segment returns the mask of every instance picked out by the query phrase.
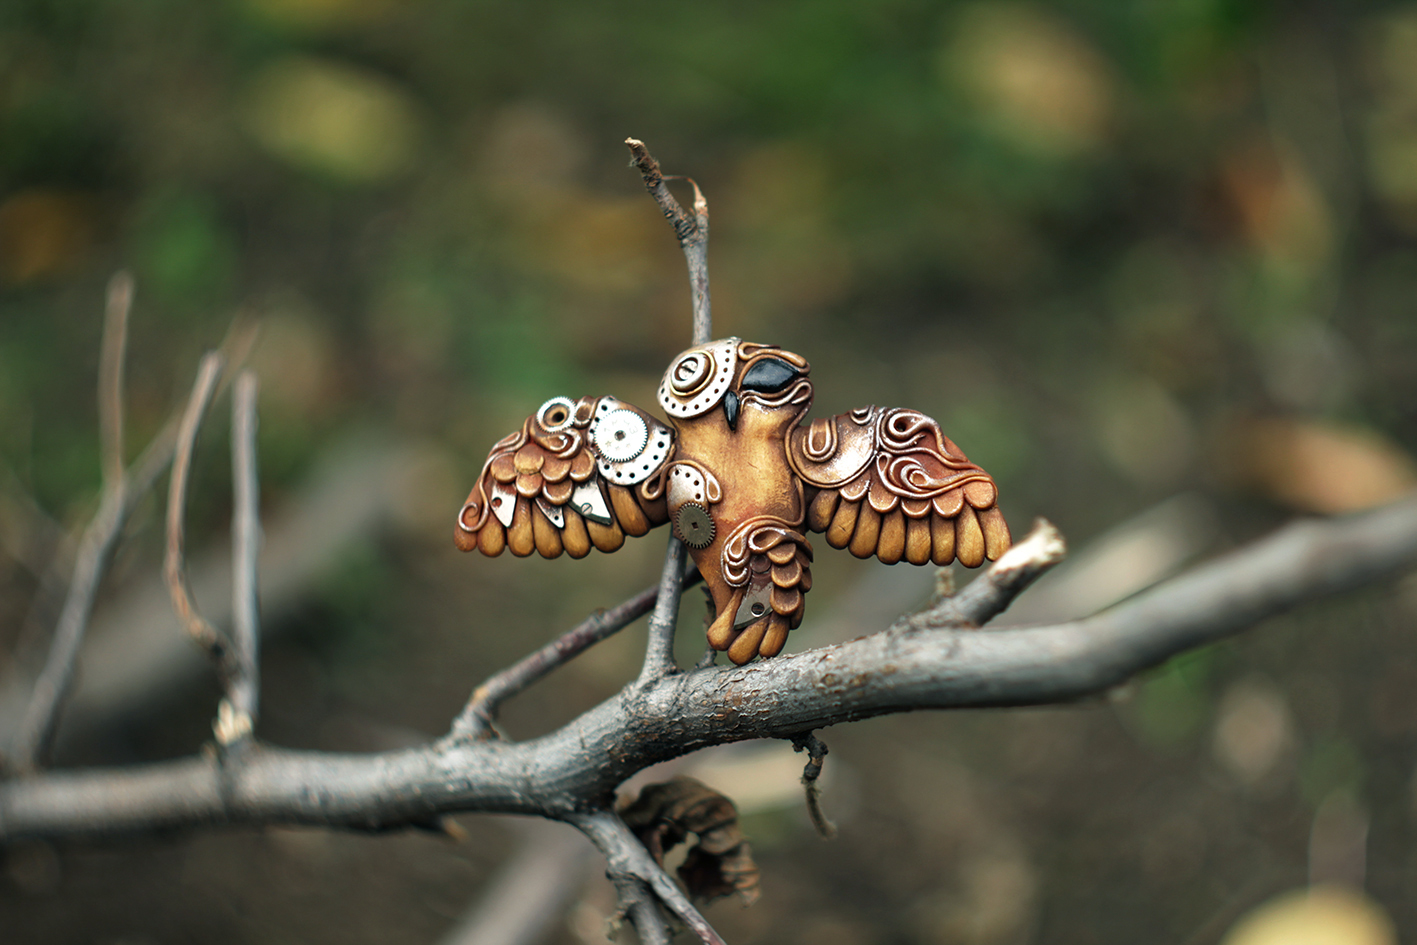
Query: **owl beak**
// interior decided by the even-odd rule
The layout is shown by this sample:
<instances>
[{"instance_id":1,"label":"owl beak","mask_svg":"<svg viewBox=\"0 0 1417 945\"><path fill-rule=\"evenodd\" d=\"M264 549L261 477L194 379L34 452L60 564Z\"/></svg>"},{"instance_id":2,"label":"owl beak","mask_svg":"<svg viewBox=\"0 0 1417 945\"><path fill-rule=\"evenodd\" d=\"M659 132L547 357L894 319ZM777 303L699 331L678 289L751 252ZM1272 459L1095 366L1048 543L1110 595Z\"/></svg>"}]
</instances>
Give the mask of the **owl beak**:
<instances>
[{"instance_id":1,"label":"owl beak","mask_svg":"<svg viewBox=\"0 0 1417 945\"><path fill-rule=\"evenodd\" d=\"M722 402L726 420L730 430L736 430L736 424L739 412L740 401L738 395L733 391L729 391Z\"/></svg>"}]
</instances>

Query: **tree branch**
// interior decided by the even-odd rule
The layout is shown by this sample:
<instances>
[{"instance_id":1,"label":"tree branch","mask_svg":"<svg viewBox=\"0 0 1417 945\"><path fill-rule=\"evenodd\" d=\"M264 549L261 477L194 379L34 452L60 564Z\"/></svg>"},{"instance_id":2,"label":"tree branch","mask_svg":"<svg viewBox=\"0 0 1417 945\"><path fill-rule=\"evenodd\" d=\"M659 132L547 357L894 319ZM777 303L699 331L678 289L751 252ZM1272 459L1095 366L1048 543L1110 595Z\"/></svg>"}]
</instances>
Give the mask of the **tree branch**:
<instances>
[{"instance_id":1,"label":"tree branch","mask_svg":"<svg viewBox=\"0 0 1417 945\"><path fill-rule=\"evenodd\" d=\"M234 675L230 663L233 648L230 641L200 614L192 598L186 571L184 548L185 542L184 517L188 482L196 437L204 414L214 392L224 359L215 352L210 352L202 359L194 386L180 424L169 490L166 525L166 552L164 562L164 574L175 612L190 636L211 655L228 680Z\"/></svg>"},{"instance_id":2,"label":"tree branch","mask_svg":"<svg viewBox=\"0 0 1417 945\"><path fill-rule=\"evenodd\" d=\"M957 594L944 593L936 603L925 611L902 618L896 627L915 630L948 627L979 627L1003 612L1011 602L1046 571L1062 561L1066 554L1066 544L1060 532L1050 523L1040 517L1026 539L1010 549L988 570ZM945 571L944 577L953 573Z\"/></svg>"},{"instance_id":3,"label":"tree branch","mask_svg":"<svg viewBox=\"0 0 1417 945\"><path fill-rule=\"evenodd\" d=\"M649 886L632 878L620 878L613 881L622 907L626 908L630 921L634 926L642 945L668 945L672 940L672 933L660 907L658 900Z\"/></svg>"},{"instance_id":4,"label":"tree branch","mask_svg":"<svg viewBox=\"0 0 1417 945\"><path fill-rule=\"evenodd\" d=\"M132 277L126 272L119 272L109 281L99 365L98 400L101 464L105 489L119 488L123 480L125 467L123 423L124 411L124 363L128 332L127 328L134 289Z\"/></svg>"},{"instance_id":5,"label":"tree branch","mask_svg":"<svg viewBox=\"0 0 1417 945\"><path fill-rule=\"evenodd\" d=\"M607 809L587 814L573 814L565 819L585 833L606 858L608 875L622 893L622 904L627 892L633 897L635 883L646 885L665 907L684 923L706 945L726 945L670 876L658 865L645 847L617 814ZM656 936L663 924L651 910L633 909L631 915L638 929L650 927ZM647 943L660 940L642 933Z\"/></svg>"},{"instance_id":6,"label":"tree branch","mask_svg":"<svg viewBox=\"0 0 1417 945\"><path fill-rule=\"evenodd\" d=\"M823 839L833 839L837 833L836 826L827 818L821 806L819 781L829 748L811 731L797 735L792 740L794 751L808 753L808 759L801 777L808 813L814 827Z\"/></svg>"},{"instance_id":7,"label":"tree branch","mask_svg":"<svg viewBox=\"0 0 1417 945\"><path fill-rule=\"evenodd\" d=\"M696 182L689 178L663 175L657 162L640 139L627 138L625 142L631 152L634 166L639 170L649 191L674 229L686 258L690 275L693 306L693 345L705 344L713 338L707 262L708 222L708 204ZM669 191L665 179L681 179L690 183L695 193L694 216L690 216Z\"/></svg>"},{"instance_id":8,"label":"tree branch","mask_svg":"<svg viewBox=\"0 0 1417 945\"><path fill-rule=\"evenodd\" d=\"M671 536L668 545L658 588L655 607L648 623L646 655L637 685L644 686L659 678L678 671L674 659L674 638L683 587L686 550L682 542Z\"/></svg>"},{"instance_id":9,"label":"tree branch","mask_svg":"<svg viewBox=\"0 0 1417 945\"><path fill-rule=\"evenodd\" d=\"M98 510L81 537L72 577L43 668L36 680L22 720L13 737L5 759L9 768L22 772L31 771L45 759L57 728L60 712L72 687L75 663L83 642L99 584L118 539L135 505L149 490L170 461L175 443L176 424L171 422L160 431L124 477L122 489L104 491Z\"/></svg>"},{"instance_id":10,"label":"tree branch","mask_svg":"<svg viewBox=\"0 0 1417 945\"><path fill-rule=\"evenodd\" d=\"M257 578L261 534L259 518L259 488L256 445L258 383L254 374L244 370L237 380L233 399L232 452L234 500L233 529L232 643L235 650L232 661L234 672L228 684L226 697L219 706L214 732L220 745L228 748L251 736L259 710L259 600Z\"/></svg>"},{"instance_id":11,"label":"tree branch","mask_svg":"<svg viewBox=\"0 0 1417 945\"><path fill-rule=\"evenodd\" d=\"M663 586L662 582L644 590L613 608L596 612L572 629L510 667L497 673L475 689L471 698L452 726L450 737L454 739L469 739L486 737L501 704L593 645L611 636L651 610L655 605ZM691 587L703 580L695 568L685 578L683 588Z\"/></svg>"},{"instance_id":12,"label":"tree branch","mask_svg":"<svg viewBox=\"0 0 1417 945\"><path fill-rule=\"evenodd\" d=\"M625 142L631 152L634 166L640 171L649 192L673 227L685 256L690 276L693 311L692 345L698 346L712 340L712 322L707 263L708 221L708 203L696 182L688 178L669 178L687 180L694 189L694 216L690 216L669 191L658 163L639 139L627 138ZM683 571L686 552L681 542L671 534L668 542L655 612L650 621L646 657L637 685L643 686L660 677L676 671L673 655L673 640L683 585Z\"/></svg>"},{"instance_id":13,"label":"tree branch","mask_svg":"<svg viewBox=\"0 0 1417 945\"><path fill-rule=\"evenodd\" d=\"M524 813L562 818L603 809L618 784L646 766L713 745L759 738L785 738L842 722L913 709L1032 705L1065 702L1100 693L1182 651L1225 638L1264 618L1303 603L1396 575L1417 562L1417 497L1346 519L1303 521L1162 584L1094 617L1062 624L986 632L953 629L893 630L814 650L733 668L715 668L663 677L644 689L629 688L555 732L527 743L445 741L407 751L360 756L252 747L246 763L222 780L213 761L202 757L117 770L63 772L0 783L0 840L145 832L163 828L224 823L299 823L381 831L457 811Z\"/></svg>"},{"instance_id":14,"label":"tree branch","mask_svg":"<svg viewBox=\"0 0 1417 945\"><path fill-rule=\"evenodd\" d=\"M21 772L31 772L44 760L52 744L61 711L71 689L76 661L87 629L99 583L121 533L138 500L145 495L171 459L175 441L175 424L169 420L125 474L122 466L123 434L122 378L128 319L133 291L131 278L121 272L110 281L100 362L99 405L103 482L99 508L81 537L68 589L43 668L36 680L20 725L11 738L2 765ZM41 586L54 583L47 572Z\"/></svg>"}]
</instances>

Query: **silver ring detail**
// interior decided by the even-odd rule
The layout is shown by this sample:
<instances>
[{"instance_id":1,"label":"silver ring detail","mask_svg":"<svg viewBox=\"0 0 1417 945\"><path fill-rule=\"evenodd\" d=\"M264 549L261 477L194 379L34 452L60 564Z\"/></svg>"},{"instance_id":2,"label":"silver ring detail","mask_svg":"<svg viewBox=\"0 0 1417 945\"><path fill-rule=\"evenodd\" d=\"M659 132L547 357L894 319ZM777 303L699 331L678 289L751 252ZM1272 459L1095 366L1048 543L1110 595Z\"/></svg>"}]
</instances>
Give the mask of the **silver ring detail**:
<instances>
[{"instance_id":1,"label":"silver ring detail","mask_svg":"<svg viewBox=\"0 0 1417 945\"><path fill-rule=\"evenodd\" d=\"M680 354L666 371L658 390L658 400L662 408L672 417L687 418L703 414L719 403L728 391L736 369L739 339L734 337L696 347Z\"/></svg>"},{"instance_id":2,"label":"silver ring detail","mask_svg":"<svg viewBox=\"0 0 1417 945\"><path fill-rule=\"evenodd\" d=\"M562 396L551 398L540 407L536 414L536 421L548 432L558 432L567 428L572 424L575 404L570 398ZM546 418L549 411L556 406L564 407L565 415L564 420L557 424L548 423Z\"/></svg>"}]
</instances>

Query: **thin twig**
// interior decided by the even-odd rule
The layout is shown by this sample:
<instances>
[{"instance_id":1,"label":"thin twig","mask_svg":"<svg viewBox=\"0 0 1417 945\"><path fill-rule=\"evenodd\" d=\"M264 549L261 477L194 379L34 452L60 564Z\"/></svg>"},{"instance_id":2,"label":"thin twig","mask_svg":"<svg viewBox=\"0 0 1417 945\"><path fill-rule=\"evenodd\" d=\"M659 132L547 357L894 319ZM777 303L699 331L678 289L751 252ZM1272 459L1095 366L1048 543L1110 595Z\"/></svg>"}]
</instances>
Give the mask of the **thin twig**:
<instances>
[{"instance_id":1,"label":"thin twig","mask_svg":"<svg viewBox=\"0 0 1417 945\"><path fill-rule=\"evenodd\" d=\"M643 686L677 671L674 656L674 638L683 586L686 551L683 543L672 536L667 548L654 609L648 623L646 656L636 685Z\"/></svg>"},{"instance_id":2,"label":"thin twig","mask_svg":"<svg viewBox=\"0 0 1417 945\"><path fill-rule=\"evenodd\" d=\"M837 833L837 828L825 815L821 806L820 789L818 781L822 772L828 749L825 743L818 739L812 731L793 737L792 742L795 752L808 752L808 761L804 768L801 780L804 788L806 802L809 816L815 828L824 839L833 839Z\"/></svg>"},{"instance_id":3,"label":"thin twig","mask_svg":"<svg viewBox=\"0 0 1417 945\"><path fill-rule=\"evenodd\" d=\"M100 579L121 531L124 514L124 489L121 482L114 488L105 489L97 512L81 538L68 595L58 621L45 665L37 679L20 728L10 747L8 762L17 771L31 771L47 757L57 725L59 711L72 685L74 665L90 615Z\"/></svg>"},{"instance_id":4,"label":"thin twig","mask_svg":"<svg viewBox=\"0 0 1417 945\"><path fill-rule=\"evenodd\" d=\"M30 771L46 757L57 727L59 711L72 685L74 665L81 646L101 576L132 507L132 499L145 491L163 464L150 462L156 439L137 464L136 488L131 488L123 466L123 365L133 288L131 277L121 272L111 280L108 291L99 368L98 401L103 483L99 508L80 540L74 571L45 664L36 682L21 725L10 746L8 763L18 770ZM47 574L41 587L50 585Z\"/></svg>"},{"instance_id":5,"label":"thin twig","mask_svg":"<svg viewBox=\"0 0 1417 945\"><path fill-rule=\"evenodd\" d=\"M567 820L583 831L606 857L609 877L619 885L622 878L628 877L647 885L663 905L706 945L726 945L723 940L692 904L674 881L656 862L645 847L614 811L601 810L592 813L571 815Z\"/></svg>"},{"instance_id":6,"label":"thin twig","mask_svg":"<svg viewBox=\"0 0 1417 945\"><path fill-rule=\"evenodd\" d=\"M693 345L705 344L713 338L707 262L707 246L709 231L708 202L692 178L663 175L657 162L640 139L627 138L625 142L632 154L634 166L639 170L649 191L674 229L686 258L690 275L693 309ZM665 179L683 179L692 185L695 194L694 213L691 217L669 191Z\"/></svg>"},{"instance_id":7,"label":"thin twig","mask_svg":"<svg viewBox=\"0 0 1417 945\"><path fill-rule=\"evenodd\" d=\"M621 907L633 925L642 945L670 945L673 935L667 919L652 890L647 884L631 877L618 877L614 881Z\"/></svg>"},{"instance_id":8,"label":"thin twig","mask_svg":"<svg viewBox=\"0 0 1417 945\"><path fill-rule=\"evenodd\" d=\"M20 772L32 771L46 759L58 724L60 712L72 688L75 663L86 632L99 582L129 515L170 462L175 444L177 424L175 417L164 426L130 467L121 490L104 492L100 506L81 537L65 599L43 668L35 680L22 722L12 738L7 756L7 765ZM60 565L57 561L52 567L57 576Z\"/></svg>"},{"instance_id":9,"label":"thin twig","mask_svg":"<svg viewBox=\"0 0 1417 945\"><path fill-rule=\"evenodd\" d=\"M625 142L631 152L634 166L640 171L647 189L671 224L679 241L689 269L693 310L692 343L697 346L712 340L712 323L707 262L707 247L709 224L707 201L696 182L684 177L692 186L695 194L694 215L689 215L669 191L658 163L639 139L627 138ZM681 542L672 535L668 541L656 607L650 622L646 656L638 684L645 685L660 677L677 671L673 656L673 639L682 589L683 568L686 552Z\"/></svg>"},{"instance_id":10,"label":"thin twig","mask_svg":"<svg viewBox=\"0 0 1417 945\"><path fill-rule=\"evenodd\" d=\"M1003 611L1024 590L1048 570L1063 560L1066 554L1066 544L1060 532L1047 520L1039 518L1027 538L1007 551L997 562L958 593L937 593L929 609L904 618L896 624L899 629L917 630L950 627L979 627ZM951 573L943 571L942 578Z\"/></svg>"},{"instance_id":11,"label":"thin twig","mask_svg":"<svg viewBox=\"0 0 1417 945\"><path fill-rule=\"evenodd\" d=\"M612 608L597 611L567 632L511 666L497 673L478 686L451 728L450 739L461 740L487 737L503 703L593 645L613 635L653 609L662 585L655 584ZM691 569L684 582L684 588L692 587L702 580L696 569Z\"/></svg>"},{"instance_id":12,"label":"thin twig","mask_svg":"<svg viewBox=\"0 0 1417 945\"><path fill-rule=\"evenodd\" d=\"M707 669L715 664L717 655L721 651L715 650L711 645L706 647L704 652L692 668L696 671Z\"/></svg>"},{"instance_id":13,"label":"thin twig","mask_svg":"<svg viewBox=\"0 0 1417 945\"><path fill-rule=\"evenodd\" d=\"M211 399L223 362L221 354L210 352L202 359L194 386L180 425L170 484L167 513L164 575L176 614L186 630L215 660L229 678L231 674L230 660L233 649L229 640L200 614L193 601L187 576L184 551L185 537L184 520L188 482L195 441L206 408Z\"/></svg>"},{"instance_id":14,"label":"thin twig","mask_svg":"<svg viewBox=\"0 0 1417 945\"><path fill-rule=\"evenodd\" d=\"M232 451L234 501L233 520L233 614L234 676L228 682L227 696L220 704L214 730L219 744L229 747L251 735L259 710L259 608L257 565L261 541L256 442L257 417L256 408L258 388L256 376L251 371L243 371L236 382L233 400Z\"/></svg>"},{"instance_id":15,"label":"thin twig","mask_svg":"<svg viewBox=\"0 0 1417 945\"><path fill-rule=\"evenodd\" d=\"M101 464L105 489L115 488L122 483L125 469L124 456L124 364L128 331L127 327L134 289L133 278L126 272L120 271L109 281L99 367L98 399Z\"/></svg>"},{"instance_id":16,"label":"thin twig","mask_svg":"<svg viewBox=\"0 0 1417 945\"><path fill-rule=\"evenodd\" d=\"M124 287L121 273L110 284L101 357L99 394L104 486L99 507L79 540L65 598L43 667L37 676L21 722L9 740L3 764L12 771L31 772L46 759L53 742L62 709L72 689L76 662L87 630L98 586L124 527L136 507L173 459L181 417L172 415L125 472L115 475L109 468L113 458L122 456L122 355L126 345L127 311L131 308L132 282ZM244 359L255 339L252 326L234 323L221 347L235 364ZM62 582L63 554L57 556L42 580L42 588ZM217 390L227 382L223 374Z\"/></svg>"}]
</instances>

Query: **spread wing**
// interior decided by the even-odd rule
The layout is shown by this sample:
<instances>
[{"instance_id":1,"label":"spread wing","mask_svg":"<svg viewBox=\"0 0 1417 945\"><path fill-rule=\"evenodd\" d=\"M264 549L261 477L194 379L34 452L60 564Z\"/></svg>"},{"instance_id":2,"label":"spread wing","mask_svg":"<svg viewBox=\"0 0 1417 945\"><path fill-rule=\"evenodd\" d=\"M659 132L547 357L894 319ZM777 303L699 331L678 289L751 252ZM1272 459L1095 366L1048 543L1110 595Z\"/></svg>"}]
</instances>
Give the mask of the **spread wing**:
<instances>
[{"instance_id":1,"label":"spread wing","mask_svg":"<svg viewBox=\"0 0 1417 945\"><path fill-rule=\"evenodd\" d=\"M560 397L548 401L516 432L495 443L476 484L457 517L455 540L461 551L477 550L494 557L508 547L514 555L526 556L535 551L550 559L564 552L579 559L594 547L606 553L620 548L626 535L638 536L667 521L663 473L674 451L674 431L637 408L609 397L579 399Z\"/></svg>"},{"instance_id":2,"label":"spread wing","mask_svg":"<svg viewBox=\"0 0 1417 945\"><path fill-rule=\"evenodd\" d=\"M825 532L827 542L863 558L874 555L887 564L904 559L912 563L946 565L956 558L969 568L999 557L1011 544L1007 525L996 505L997 489L989 474L969 461L932 419L914 410L868 407L798 427L790 433L788 454L794 469L805 483L806 525L810 531Z\"/></svg>"}]
</instances>

